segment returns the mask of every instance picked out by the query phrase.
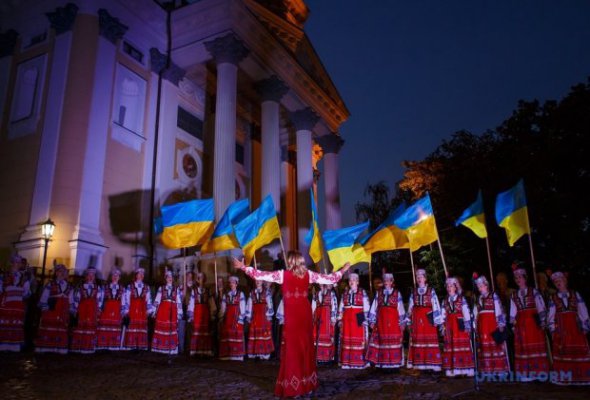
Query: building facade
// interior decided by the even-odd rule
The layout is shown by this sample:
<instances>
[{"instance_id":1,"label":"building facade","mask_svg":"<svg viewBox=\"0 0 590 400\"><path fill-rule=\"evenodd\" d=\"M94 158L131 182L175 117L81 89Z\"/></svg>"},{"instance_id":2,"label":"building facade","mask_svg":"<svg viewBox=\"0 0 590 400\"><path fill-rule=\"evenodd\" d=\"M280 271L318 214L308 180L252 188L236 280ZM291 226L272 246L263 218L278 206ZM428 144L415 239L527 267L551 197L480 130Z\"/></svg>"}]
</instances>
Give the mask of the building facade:
<instances>
[{"instance_id":1,"label":"building facade","mask_svg":"<svg viewBox=\"0 0 590 400\"><path fill-rule=\"evenodd\" d=\"M138 265L158 265L182 254L162 248L153 232L153 220L161 206L195 198L214 198L217 219L235 199L249 197L253 208L269 193L279 213L285 247L306 249L303 239L310 226L310 188L317 190L317 179L324 179L324 202L318 209L326 215L326 230L340 227L338 154L343 141L337 131L350 114L303 30L310 12L303 0L179 0L172 2L149 0L16 0L0 5L0 182L0 261L15 251L27 258L32 265L41 265L45 249L40 224L49 218L56 223L55 233L47 248L48 272L54 260L65 264L76 274L93 264L105 277L115 264L128 272Z\"/></svg>"}]
</instances>

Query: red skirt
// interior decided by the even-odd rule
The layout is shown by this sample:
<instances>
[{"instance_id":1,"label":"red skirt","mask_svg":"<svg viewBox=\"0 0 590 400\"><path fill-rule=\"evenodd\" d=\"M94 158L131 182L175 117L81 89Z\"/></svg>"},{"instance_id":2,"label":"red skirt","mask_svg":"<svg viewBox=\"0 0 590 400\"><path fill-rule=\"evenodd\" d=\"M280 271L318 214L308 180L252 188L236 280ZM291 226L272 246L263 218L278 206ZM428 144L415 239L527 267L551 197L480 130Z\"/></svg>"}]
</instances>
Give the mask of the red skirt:
<instances>
[{"instance_id":1,"label":"red skirt","mask_svg":"<svg viewBox=\"0 0 590 400\"><path fill-rule=\"evenodd\" d=\"M191 333L190 352L191 355L202 355L211 356L213 355L212 344L212 340L210 328L210 309L208 304L195 304L192 334Z\"/></svg>"},{"instance_id":2,"label":"red skirt","mask_svg":"<svg viewBox=\"0 0 590 400\"><path fill-rule=\"evenodd\" d=\"M462 332L459 328L459 320L463 315L456 313L449 313L445 322L444 347L442 357L442 366L447 376L462 376L460 375L470 376L474 376L474 363L473 354L470 341L469 332L464 330Z\"/></svg>"},{"instance_id":3,"label":"red skirt","mask_svg":"<svg viewBox=\"0 0 590 400\"><path fill-rule=\"evenodd\" d=\"M36 352L46 352L67 353L68 349L68 335L69 313L69 299L62 297L56 299L54 310L46 310L42 312L39 328L35 342Z\"/></svg>"},{"instance_id":4,"label":"red skirt","mask_svg":"<svg viewBox=\"0 0 590 400\"><path fill-rule=\"evenodd\" d=\"M98 308L96 299L91 298L81 299L78 309L78 321L77 326L73 328L72 340L70 348L70 351L80 353L94 353L96 346L97 312Z\"/></svg>"},{"instance_id":5,"label":"red skirt","mask_svg":"<svg viewBox=\"0 0 590 400\"><path fill-rule=\"evenodd\" d=\"M151 350L155 352L170 354L178 354L178 313L177 304L172 301L162 301L157 310Z\"/></svg>"},{"instance_id":6,"label":"red skirt","mask_svg":"<svg viewBox=\"0 0 590 400\"><path fill-rule=\"evenodd\" d=\"M340 367L347 369L361 369L365 368L369 365L365 359L366 347L366 328L364 324L358 325L357 314L363 312L362 308L358 308L344 308L341 332Z\"/></svg>"},{"instance_id":7,"label":"red skirt","mask_svg":"<svg viewBox=\"0 0 590 400\"><path fill-rule=\"evenodd\" d=\"M148 350L147 306L146 300L139 298L132 298L130 301L129 316L130 322L125 334L124 343L125 350Z\"/></svg>"},{"instance_id":8,"label":"red skirt","mask_svg":"<svg viewBox=\"0 0 590 400\"><path fill-rule=\"evenodd\" d=\"M398 368L402 366L404 361L402 344L403 336L399 323L399 313L397 307L388 307L382 306L378 308L377 322L370 337L367 355L367 360L380 368Z\"/></svg>"},{"instance_id":9,"label":"red skirt","mask_svg":"<svg viewBox=\"0 0 590 400\"><path fill-rule=\"evenodd\" d=\"M335 345L334 340L335 330L331 320L331 307L322 305L316 308L315 313L313 331L313 335L314 345L317 349L316 358L318 362L330 362L334 360L335 350Z\"/></svg>"},{"instance_id":10,"label":"red skirt","mask_svg":"<svg viewBox=\"0 0 590 400\"><path fill-rule=\"evenodd\" d=\"M239 305L228 305L226 311L222 324L220 333L219 354L219 359L224 360L235 360L242 361L245 354L243 324L238 323L239 309Z\"/></svg>"},{"instance_id":11,"label":"red skirt","mask_svg":"<svg viewBox=\"0 0 590 400\"><path fill-rule=\"evenodd\" d=\"M536 309L526 309L524 310L519 310L516 316L516 324L514 330L514 368L520 379L524 381L533 380L530 377L539 373L547 374L549 371L549 364L546 343L546 339L544 331L540 328L535 319L537 313Z\"/></svg>"},{"instance_id":12,"label":"red skirt","mask_svg":"<svg viewBox=\"0 0 590 400\"><path fill-rule=\"evenodd\" d=\"M103 310L99 318L97 330L97 343L96 348L103 350L121 350L121 300L110 299L105 301Z\"/></svg>"},{"instance_id":13,"label":"red skirt","mask_svg":"<svg viewBox=\"0 0 590 400\"><path fill-rule=\"evenodd\" d=\"M556 330L553 334L553 368L557 375L557 379L553 382L559 384L586 385L590 385L590 352L588 343L585 333L578 327L577 317L576 313L571 311L556 313Z\"/></svg>"},{"instance_id":14,"label":"red skirt","mask_svg":"<svg viewBox=\"0 0 590 400\"><path fill-rule=\"evenodd\" d=\"M500 374L509 372L509 368L506 351L506 343L498 344L494 341L492 334L497 328L496 315L492 312L488 311L486 312L480 312L478 316L477 327L478 341L477 339L478 362L478 371L484 373L498 373Z\"/></svg>"},{"instance_id":15,"label":"red skirt","mask_svg":"<svg viewBox=\"0 0 590 400\"><path fill-rule=\"evenodd\" d=\"M4 296L1 297L0 304L0 351L20 351L22 346L24 343L24 329L25 303L22 301L5 301Z\"/></svg>"},{"instance_id":16,"label":"red skirt","mask_svg":"<svg viewBox=\"0 0 590 400\"><path fill-rule=\"evenodd\" d=\"M441 370L442 363L436 326L430 324L427 315L432 310L428 307L417 306L413 308L409 350L408 355L407 367L417 369L439 371Z\"/></svg>"},{"instance_id":17,"label":"red skirt","mask_svg":"<svg viewBox=\"0 0 590 400\"><path fill-rule=\"evenodd\" d=\"M263 303L253 304L253 313L252 320L250 324L248 340L248 357L257 357L265 359L270 359L270 354L274 351L274 347L272 337L272 327L271 322L267 320L266 313L266 309L267 305Z\"/></svg>"}]
</instances>

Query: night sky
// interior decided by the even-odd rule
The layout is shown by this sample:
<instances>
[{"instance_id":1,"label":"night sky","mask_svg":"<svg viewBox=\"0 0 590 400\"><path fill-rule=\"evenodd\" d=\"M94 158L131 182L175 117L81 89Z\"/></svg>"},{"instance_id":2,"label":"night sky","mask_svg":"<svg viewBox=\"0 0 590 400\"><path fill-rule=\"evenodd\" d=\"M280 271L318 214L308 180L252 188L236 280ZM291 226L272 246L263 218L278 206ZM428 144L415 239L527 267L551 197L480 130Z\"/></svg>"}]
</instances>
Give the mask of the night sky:
<instances>
[{"instance_id":1,"label":"night sky","mask_svg":"<svg viewBox=\"0 0 590 400\"><path fill-rule=\"evenodd\" d=\"M512 113L519 99L543 101L562 98L573 84L586 81L590 74L590 1L543 1L539 0L465 1L319 0L306 0L311 13L306 25L306 31L351 113L349 120L343 124L340 131L346 142L340 153L340 183L343 225L355 224L354 205L361 199L366 184L385 180L391 186L403 176L402 160L421 160L454 132L465 129L477 134L496 127Z\"/></svg>"}]
</instances>

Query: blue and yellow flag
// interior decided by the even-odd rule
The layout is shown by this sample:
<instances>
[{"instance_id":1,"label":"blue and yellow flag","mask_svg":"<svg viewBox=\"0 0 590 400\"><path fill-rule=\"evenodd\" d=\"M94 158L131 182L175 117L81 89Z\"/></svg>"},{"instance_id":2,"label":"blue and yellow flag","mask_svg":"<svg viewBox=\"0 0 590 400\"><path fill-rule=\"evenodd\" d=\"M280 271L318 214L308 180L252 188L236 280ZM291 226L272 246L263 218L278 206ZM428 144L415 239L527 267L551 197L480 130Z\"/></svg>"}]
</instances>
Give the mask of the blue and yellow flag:
<instances>
[{"instance_id":1,"label":"blue and yellow flag","mask_svg":"<svg viewBox=\"0 0 590 400\"><path fill-rule=\"evenodd\" d=\"M426 245L438 240L438 233L436 228L436 224L432 206L429 194L426 195L407 208L395 221L395 225L406 232L409 242L411 251L413 252Z\"/></svg>"},{"instance_id":2,"label":"blue and yellow flag","mask_svg":"<svg viewBox=\"0 0 590 400\"><path fill-rule=\"evenodd\" d=\"M163 243L166 247L176 249L194 246L203 243L208 239L212 232L214 227L214 203L213 199L208 199L204 200L193 200L174 204L161 207L162 221L162 225L163 229L161 239Z\"/></svg>"},{"instance_id":3,"label":"blue and yellow flag","mask_svg":"<svg viewBox=\"0 0 590 400\"><path fill-rule=\"evenodd\" d=\"M455 227L461 224L472 230L478 237L483 239L487 237L487 233L482 197L482 193L479 189L475 202L473 203L466 209L455 223Z\"/></svg>"},{"instance_id":4,"label":"blue and yellow flag","mask_svg":"<svg viewBox=\"0 0 590 400\"><path fill-rule=\"evenodd\" d=\"M281 234L276 211L271 196L267 195L258 208L240 222L234 226L234 232L237 239L244 252L245 260L245 264L249 265L254 256L256 250L271 242L276 239L280 238Z\"/></svg>"},{"instance_id":5,"label":"blue and yellow flag","mask_svg":"<svg viewBox=\"0 0 590 400\"><path fill-rule=\"evenodd\" d=\"M249 199L243 199L235 202L229 206L216 226L211 238L202 246L201 251L204 254L218 252L239 248L240 246L235 237L233 225L234 225L242 221L249 213Z\"/></svg>"},{"instance_id":6,"label":"blue and yellow flag","mask_svg":"<svg viewBox=\"0 0 590 400\"><path fill-rule=\"evenodd\" d=\"M395 225L395 221L406 209L405 203L402 203L371 233L358 241L363 245L366 253L370 254L381 251L385 251L405 248L409 248L409 241L405 231Z\"/></svg>"},{"instance_id":7,"label":"blue and yellow flag","mask_svg":"<svg viewBox=\"0 0 590 400\"><path fill-rule=\"evenodd\" d=\"M308 233L305 238L305 243L309 245L309 254L314 263L318 263L322 259L323 255L323 248L321 240L321 236L319 228L318 217L317 209L313 192L313 189L310 189L311 195L311 200L312 220L310 229Z\"/></svg>"},{"instance_id":8,"label":"blue and yellow flag","mask_svg":"<svg viewBox=\"0 0 590 400\"><path fill-rule=\"evenodd\" d=\"M496 219L499 226L505 228L509 245L513 246L516 241L525 234L530 234L530 229L526 199L523 180L521 179L515 186L507 191L498 194L496 201Z\"/></svg>"},{"instance_id":9,"label":"blue and yellow flag","mask_svg":"<svg viewBox=\"0 0 590 400\"><path fill-rule=\"evenodd\" d=\"M369 221L350 227L334 230L328 230L323 233L323 238L326 250L333 267L333 271L336 271L343 267L346 262L350 262L351 265L361 262L370 262L370 255L367 254L361 244L356 243L357 239L369 226Z\"/></svg>"}]
</instances>

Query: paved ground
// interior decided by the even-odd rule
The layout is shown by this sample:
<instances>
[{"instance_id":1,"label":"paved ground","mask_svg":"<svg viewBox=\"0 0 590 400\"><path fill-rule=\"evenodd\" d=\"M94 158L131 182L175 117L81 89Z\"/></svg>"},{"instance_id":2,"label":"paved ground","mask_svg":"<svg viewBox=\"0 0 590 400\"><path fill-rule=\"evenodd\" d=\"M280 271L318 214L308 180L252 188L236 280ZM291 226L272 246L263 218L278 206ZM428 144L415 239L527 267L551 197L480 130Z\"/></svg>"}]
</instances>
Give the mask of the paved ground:
<instances>
[{"instance_id":1,"label":"paved ground","mask_svg":"<svg viewBox=\"0 0 590 400\"><path fill-rule=\"evenodd\" d=\"M110 399L198 399L273 399L272 391L279 363L275 361L224 362L211 360L199 360L183 356L172 358L163 355L143 352L137 353L118 352L90 355L16 354L0 353L0 399L74 399L97 400ZM341 370L334 367L321 367L319 374L321 381L321 388L312 398L325 399L464 399L493 400L589 399L590 388L557 386L547 383L512 384L502 383L482 383L480 392L473 392L473 379L448 379L428 373L414 374L402 369L401 372L385 373L371 369L360 371Z\"/></svg>"}]
</instances>

